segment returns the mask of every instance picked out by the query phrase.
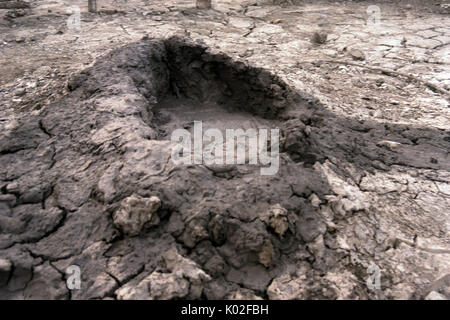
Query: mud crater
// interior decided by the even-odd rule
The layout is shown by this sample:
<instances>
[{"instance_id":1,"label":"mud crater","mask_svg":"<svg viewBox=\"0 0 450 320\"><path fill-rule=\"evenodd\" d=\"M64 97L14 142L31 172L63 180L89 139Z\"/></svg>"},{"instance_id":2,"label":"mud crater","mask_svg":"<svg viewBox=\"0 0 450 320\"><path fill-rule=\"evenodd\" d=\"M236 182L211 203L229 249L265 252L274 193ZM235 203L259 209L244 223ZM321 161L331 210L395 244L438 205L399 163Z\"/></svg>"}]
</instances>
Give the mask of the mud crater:
<instances>
[{"instance_id":1,"label":"mud crater","mask_svg":"<svg viewBox=\"0 0 450 320\"><path fill-rule=\"evenodd\" d=\"M335 298L338 292L322 277L328 270L338 270L343 253L335 249L334 230L320 212L325 207L330 210L329 196L335 199L342 190L332 190L321 166L327 160L333 161L335 172L351 183L352 192L362 197L348 199L335 212L348 210L350 214L367 209L366 200L357 187L366 171L387 170L392 164L427 169L448 169L446 132L402 125L381 126L377 123L350 119L329 112L313 98L291 88L283 81L266 70L238 61L191 40L176 37L167 39L144 39L113 51L100 58L89 68L71 77L68 83L68 94L38 114L30 114L0 137L1 182L3 219L0 240L0 250L16 267L5 276L12 283L21 282L20 286L3 285L0 289L3 298L42 292L39 282L29 282L35 266L39 265L43 273L60 275L68 265L80 265L87 280L101 279L102 286L88 285L88 289L73 293L72 298L136 297L143 298L162 298L159 294L138 291L150 281L166 285L160 292L171 292L163 298L195 298L218 299L235 297L237 292L247 298L276 296L273 278L279 287L294 285L301 289L295 297L310 298ZM190 128L194 120L202 120L207 128L279 128L281 132L279 172L272 176L261 176L259 168L249 165L208 166L202 165L175 165L171 160L170 134L176 128ZM148 198L154 196L160 199L161 205L150 226L146 226L138 236L126 236L115 227L113 217L123 200L132 196ZM198 279L190 273L193 264L211 277ZM178 280L174 265L180 265L188 275ZM68 295L64 282L57 279L61 285L58 297ZM369 295L362 280L358 296ZM387 137L399 143L377 143ZM294 279L305 279L300 285L289 282ZM184 283L182 287L170 287L177 282ZM422 136L433 143L421 142Z\"/></svg>"}]
</instances>

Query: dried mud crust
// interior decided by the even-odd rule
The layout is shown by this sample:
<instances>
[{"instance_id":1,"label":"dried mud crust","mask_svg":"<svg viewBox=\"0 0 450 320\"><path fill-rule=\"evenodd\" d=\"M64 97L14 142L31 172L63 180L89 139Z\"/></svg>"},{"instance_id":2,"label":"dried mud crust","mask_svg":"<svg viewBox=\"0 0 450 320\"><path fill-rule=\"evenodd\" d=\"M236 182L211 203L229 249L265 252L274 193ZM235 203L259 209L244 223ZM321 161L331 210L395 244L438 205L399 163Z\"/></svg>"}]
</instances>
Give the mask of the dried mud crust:
<instances>
[{"instance_id":1,"label":"dried mud crust","mask_svg":"<svg viewBox=\"0 0 450 320\"><path fill-rule=\"evenodd\" d=\"M390 298L399 296L393 288L408 287L409 298L422 298L432 290L447 296L443 282L434 279L447 271L447 260L438 258L432 273L424 270L423 261L436 254L429 246L409 241L408 234L441 239L440 257L449 253L448 220L444 211L431 213L419 209L409 212L413 219L399 212L397 217L391 217L393 205L381 213L370 204L401 186L410 187L408 179L392 182L385 175L414 170L417 179L431 179L439 191L424 194L448 202L448 185L450 133L439 129L355 120L332 113L312 97L292 89L276 76L263 69L253 67L212 51L201 43L176 37L167 39L145 39L116 50L98 59L93 66L70 78L67 95L38 114L29 114L7 128L0 136L0 210L0 268L0 298L40 298L45 293L49 299L91 299L95 298L144 299L192 298L219 299L258 298L283 299ZM165 123L161 114L172 103L182 105L190 102L195 117L196 106L213 105L219 116L239 116L238 124L246 124L246 117L281 128L280 172L273 176L262 176L256 166L175 166L171 160L171 142L162 133ZM123 199L131 196L160 198L161 206L151 227L131 238L114 227L113 217ZM383 269L382 287L387 290L369 291L366 285L366 267L375 262ZM416 252L408 255L409 262L423 279L419 282L407 277L392 263L410 249ZM80 265L82 272L82 290L67 291L65 269L71 265ZM392 223L389 227L403 229L393 239L385 223ZM349 227L355 236L343 238ZM418 191L416 198L425 195Z\"/></svg>"}]
</instances>

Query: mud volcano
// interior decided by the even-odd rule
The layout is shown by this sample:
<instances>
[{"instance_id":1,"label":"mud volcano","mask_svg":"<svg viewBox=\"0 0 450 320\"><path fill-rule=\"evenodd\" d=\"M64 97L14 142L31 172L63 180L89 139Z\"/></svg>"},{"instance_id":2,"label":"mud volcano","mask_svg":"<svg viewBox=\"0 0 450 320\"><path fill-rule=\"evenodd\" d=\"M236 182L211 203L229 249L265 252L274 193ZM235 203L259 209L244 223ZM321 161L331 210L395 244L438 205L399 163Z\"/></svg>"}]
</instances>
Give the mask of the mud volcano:
<instances>
[{"instance_id":1,"label":"mud volcano","mask_svg":"<svg viewBox=\"0 0 450 320\"><path fill-rule=\"evenodd\" d=\"M324 212L359 212L369 208L361 192L345 187L333 191L321 166L327 158L343 165L336 171L349 178L347 162L362 176L365 169L402 162L412 166L422 161L414 150L401 156L374 145L386 132L371 131L376 125L332 117L314 99L292 89L273 74L213 52L202 44L179 38L165 40L146 39L116 50L101 58L91 67L72 77L68 84L69 94L39 114L29 114L1 137L1 220L0 249L3 257L0 276L0 297L5 298L72 298L167 299L178 298L211 299L234 298L337 298L337 289L324 276L329 270L341 268L345 253L332 248L334 227ZM170 133L177 128L191 129L194 120L200 120L209 128L279 128L281 132L279 172L271 176L262 176L258 165L175 165L171 160ZM68 266L79 265L81 272L81 289L69 291L66 285ZM440 167L446 153L433 152L437 154L429 167ZM368 295L364 284L356 284L360 296ZM360 147L353 145L357 137Z\"/></svg>"}]
</instances>

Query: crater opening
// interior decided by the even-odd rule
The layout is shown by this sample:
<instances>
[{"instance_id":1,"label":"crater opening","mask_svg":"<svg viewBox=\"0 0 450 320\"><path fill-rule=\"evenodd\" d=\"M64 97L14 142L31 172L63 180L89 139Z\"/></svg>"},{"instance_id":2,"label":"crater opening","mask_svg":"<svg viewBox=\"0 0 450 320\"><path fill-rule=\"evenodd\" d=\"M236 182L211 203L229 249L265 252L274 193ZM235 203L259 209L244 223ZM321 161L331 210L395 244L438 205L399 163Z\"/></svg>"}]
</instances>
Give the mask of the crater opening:
<instances>
[{"instance_id":1,"label":"crater opening","mask_svg":"<svg viewBox=\"0 0 450 320\"><path fill-rule=\"evenodd\" d=\"M138 45L133 44L112 52L103 62L103 67L98 65L95 72L83 73L69 80L69 89L74 90L82 84L86 95L118 94L117 90L124 91L111 83L123 81L124 77L133 80L133 89L146 98L148 103L147 110L149 114L144 120L155 131L157 140L170 140L172 133L178 129L187 129L192 135L194 121L202 121L203 131L210 129L219 129L225 137L227 129L258 129L280 129L279 149L289 155L292 160L308 166L323 158L309 140L305 130L317 109L317 103L313 98L292 90L280 78L264 69L251 66L241 61L236 61L221 53L215 53L203 44L177 37L163 40L143 40ZM103 92L99 86L110 87ZM110 75L111 71L119 73L115 76Z\"/></svg>"}]
</instances>

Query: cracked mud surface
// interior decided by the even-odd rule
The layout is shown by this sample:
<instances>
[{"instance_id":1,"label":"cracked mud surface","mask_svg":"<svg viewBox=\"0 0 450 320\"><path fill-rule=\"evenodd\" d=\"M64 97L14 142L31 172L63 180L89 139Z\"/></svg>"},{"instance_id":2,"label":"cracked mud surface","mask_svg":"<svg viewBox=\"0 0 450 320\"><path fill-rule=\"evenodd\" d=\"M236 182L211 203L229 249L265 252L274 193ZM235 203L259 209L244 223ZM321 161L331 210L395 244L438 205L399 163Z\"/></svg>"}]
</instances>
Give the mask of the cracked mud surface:
<instances>
[{"instance_id":1,"label":"cracked mud surface","mask_svg":"<svg viewBox=\"0 0 450 320\"><path fill-rule=\"evenodd\" d=\"M450 131L445 97L402 79L362 71L356 67L310 62L324 60L323 51L337 51L346 35L341 34L325 48L309 47L310 55L304 54L298 17L299 11L307 15L314 7L264 5L239 8L200 13L176 3L177 9L150 8L151 16L161 16L170 21L162 27L159 21L149 20L154 29L144 40L140 31L108 16L99 17L128 30L126 45L99 57L91 67L81 67L65 81L54 85L51 98L44 98L45 88L28 86L24 98L17 99L17 88L7 83L2 89L5 94L0 137L0 297L4 299L40 298L61 299L168 299L173 298L248 299L421 299L433 292L450 299L449 176ZM212 128L276 126L282 131L280 169L275 176L261 176L256 166L175 166L170 160L172 144L167 137L174 128L187 126L194 120L202 120ZM116 222L117 212L127 211L127 204L147 203L152 195L161 200L148 221L138 225L139 233L130 235L128 221ZM438 52L447 45L432 45L417 66L423 76L435 80L445 76L446 55ZM72 264L82 267L82 290L67 290L65 269ZM366 287L367 267L375 262L382 270L381 290L371 291ZM395 51L402 59L420 51L416 46L403 48L393 43L384 57ZM428 30L444 37L448 28L439 24L440 14L422 13L437 25ZM366 7L353 4L346 8L335 8L331 20L344 13L364 11ZM378 45L365 43L369 62L379 62ZM166 28L175 31L182 26L181 37L160 39ZM410 65L397 67L398 58L379 65L400 70ZM96 41L96 23L83 41ZM107 40L96 46L98 52L109 52ZM398 14L413 15L415 10L399 7ZM186 39L184 28L188 29L192 38L204 41ZM437 84L448 88L448 77ZM69 40L72 31L67 31L62 42ZM114 34L113 27L106 27L106 33ZM380 37L377 41L384 42L393 37ZM345 89L349 82L358 90ZM29 106L34 89L37 96ZM38 81L51 83L50 77ZM7 46L1 50L18 50Z\"/></svg>"}]
</instances>

